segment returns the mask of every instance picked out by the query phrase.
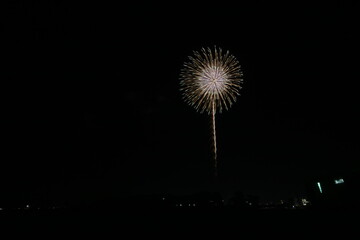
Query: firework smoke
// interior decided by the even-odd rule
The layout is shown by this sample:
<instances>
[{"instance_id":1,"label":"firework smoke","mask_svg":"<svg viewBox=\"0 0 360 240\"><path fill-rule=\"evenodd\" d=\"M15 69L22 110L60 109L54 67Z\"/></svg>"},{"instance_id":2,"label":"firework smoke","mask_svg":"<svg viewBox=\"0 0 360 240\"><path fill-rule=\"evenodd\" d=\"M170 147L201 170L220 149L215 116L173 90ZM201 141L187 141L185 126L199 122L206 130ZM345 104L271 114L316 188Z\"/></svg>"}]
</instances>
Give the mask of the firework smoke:
<instances>
[{"instance_id":1,"label":"firework smoke","mask_svg":"<svg viewBox=\"0 0 360 240\"><path fill-rule=\"evenodd\" d=\"M218 50L215 46L214 50L202 48L200 52L194 51L194 55L189 57L190 61L185 63L180 75L180 85L184 100L202 114L205 111L212 116L212 130L213 148L215 171L215 175L217 175L217 152L216 139L215 116L217 109L221 113L224 108L228 110L234 102L235 102L241 88L242 78L242 73L239 63L234 56L230 55L228 50L224 55L220 47Z\"/></svg>"}]
</instances>

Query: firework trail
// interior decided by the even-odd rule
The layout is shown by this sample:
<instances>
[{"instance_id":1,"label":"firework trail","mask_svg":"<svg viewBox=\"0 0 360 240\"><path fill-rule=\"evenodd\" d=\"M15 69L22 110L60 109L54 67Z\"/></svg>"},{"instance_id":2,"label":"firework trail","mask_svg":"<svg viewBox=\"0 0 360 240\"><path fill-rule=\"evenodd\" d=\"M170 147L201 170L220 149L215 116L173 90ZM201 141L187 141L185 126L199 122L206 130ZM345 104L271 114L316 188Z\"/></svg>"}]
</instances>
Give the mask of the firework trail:
<instances>
[{"instance_id":1,"label":"firework trail","mask_svg":"<svg viewBox=\"0 0 360 240\"><path fill-rule=\"evenodd\" d=\"M216 138L215 115L218 108L220 114L224 108L228 110L235 101L241 87L243 75L239 63L235 57L229 54L229 51L223 54L222 49L214 47L214 49L206 48L208 49L202 48L200 52L194 51L194 55L189 57L190 61L185 63L180 75L180 89L186 102L201 113L206 112L212 116L212 128L213 150L215 170L215 175L217 175L217 151Z\"/></svg>"}]
</instances>

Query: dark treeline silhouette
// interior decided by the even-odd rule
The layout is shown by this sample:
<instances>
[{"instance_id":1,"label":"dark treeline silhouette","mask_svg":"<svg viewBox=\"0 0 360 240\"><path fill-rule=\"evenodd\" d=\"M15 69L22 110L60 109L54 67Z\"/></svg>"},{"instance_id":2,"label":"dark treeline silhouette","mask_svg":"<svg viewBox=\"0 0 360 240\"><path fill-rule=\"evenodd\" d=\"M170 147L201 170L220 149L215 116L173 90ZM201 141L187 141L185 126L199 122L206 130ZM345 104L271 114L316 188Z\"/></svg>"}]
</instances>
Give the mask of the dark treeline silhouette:
<instances>
[{"instance_id":1,"label":"dark treeline silhouette","mask_svg":"<svg viewBox=\"0 0 360 240\"><path fill-rule=\"evenodd\" d=\"M1 211L13 211L24 210L43 211L61 209L69 211L74 210L85 210L90 209L100 211L134 210L139 209L143 210L164 209L174 208L177 209L205 209L214 208L218 209L251 210L260 210L273 209L277 210L288 209L331 210L354 210L359 209L359 196L358 191L360 183L358 174L347 174L332 174L315 178L307 183L307 195L306 199L302 199L290 198L277 203L260 201L260 196L246 194L239 190L231 194L229 198L225 200L219 192L200 192L192 194L182 195L166 194L134 194L111 196L113 195L100 195L95 198L71 199L67 199L55 198L50 194L35 195L31 198L21 197L14 199L14 201L1 201ZM304 204L303 200L308 201Z\"/></svg>"}]
</instances>

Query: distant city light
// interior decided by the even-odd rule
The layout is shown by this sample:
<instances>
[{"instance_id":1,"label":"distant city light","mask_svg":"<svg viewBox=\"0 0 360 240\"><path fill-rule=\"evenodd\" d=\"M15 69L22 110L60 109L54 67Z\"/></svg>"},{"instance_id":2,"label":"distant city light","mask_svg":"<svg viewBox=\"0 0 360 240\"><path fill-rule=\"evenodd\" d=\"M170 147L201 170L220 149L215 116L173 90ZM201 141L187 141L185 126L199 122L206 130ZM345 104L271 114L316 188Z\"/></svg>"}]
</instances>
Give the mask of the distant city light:
<instances>
[{"instance_id":1,"label":"distant city light","mask_svg":"<svg viewBox=\"0 0 360 240\"><path fill-rule=\"evenodd\" d=\"M317 185L319 189L320 193L322 193L322 190L320 182L317 182Z\"/></svg>"},{"instance_id":2,"label":"distant city light","mask_svg":"<svg viewBox=\"0 0 360 240\"><path fill-rule=\"evenodd\" d=\"M341 177L341 179L337 179L335 180L335 184L339 184L344 183L344 181Z\"/></svg>"},{"instance_id":3,"label":"distant city light","mask_svg":"<svg viewBox=\"0 0 360 240\"><path fill-rule=\"evenodd\" d=\"M304 206L305 206L309 204L309 201L307 199L303 198L304 199L301 199L303 207Z\"/></svg>"}]
</instances>

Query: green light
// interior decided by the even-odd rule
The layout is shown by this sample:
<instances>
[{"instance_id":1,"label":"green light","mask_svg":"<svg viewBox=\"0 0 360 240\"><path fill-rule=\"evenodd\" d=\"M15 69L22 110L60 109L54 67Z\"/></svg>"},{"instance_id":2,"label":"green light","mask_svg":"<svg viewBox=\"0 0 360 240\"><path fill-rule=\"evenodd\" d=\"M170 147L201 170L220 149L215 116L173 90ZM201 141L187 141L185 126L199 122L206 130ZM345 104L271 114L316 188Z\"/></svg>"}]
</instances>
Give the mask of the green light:
<instances>
[{"instance_id":1,"label":"green light","mask_svg":"<svg viewBox=\"0 0 360 240\"><path fill-rule=\"evenodd\" d=\"M317 183L320 193L322 193L322 190L320 182L317 182Z\"/></svg>"},{"instance_id":2,"label":"green light","mask_svg":"<svg viewBox=\"0 0 360 240\"><path fill-rule=\"evenodd\" d=\"M342 179L337 179L336 181L335 179L335 184L339 184L344 183L344 180Z\"/></svg>"}]
</instances>

